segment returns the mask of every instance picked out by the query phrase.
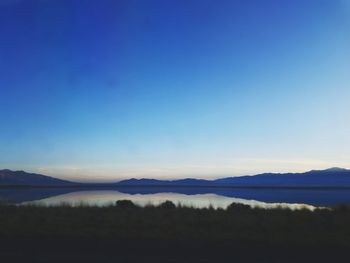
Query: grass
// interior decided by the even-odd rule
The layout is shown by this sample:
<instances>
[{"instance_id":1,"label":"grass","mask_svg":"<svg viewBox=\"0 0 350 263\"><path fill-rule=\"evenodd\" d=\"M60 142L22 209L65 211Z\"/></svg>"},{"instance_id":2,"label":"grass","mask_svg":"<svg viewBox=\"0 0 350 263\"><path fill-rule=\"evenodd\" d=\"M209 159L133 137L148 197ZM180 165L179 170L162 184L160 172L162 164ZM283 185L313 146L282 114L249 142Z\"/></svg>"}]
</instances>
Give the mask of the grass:
<instances>
[{"instance_id":1,"label":"grass","mask_svg":"<svg viewBox=\"0 0 350 263\"><path fill-rule=\"evenodd\" d=\"M83 203L73 206L66 204L59 206L42 206L36 205L24 206L1 204L0 209L0 254L1 262L27 262L44 263L72 262L76 263L103 262L177 262L225 263L238 262L289 262L331 262L335 259L339 262L347 262L350 245L350 209L346 206L340 206L333 209L299 210L292 210L284 208L267 209L255 208L239 204L233 204L226 209L202 208L204 209L176 206L169 201L156 206L138 207L130 201L125 200L106 207L92 207Z\"/></svg>"},{"instance_id":2,"label":"grass","mask_svg":"<svg viewBox=\"0 0 350 263\"><path fill-rule=\"evenodd\" d=\"M149 205L143 208L135 205L130 201L122 201L107 207L94 207L82 205L73 207L67 204L53 207L0 205L0 238L97 238L187 240L212 240L257 244L261 243L274 245L333 246L350 247L350 209L345 206L338 207L334 209L298 210L294 211L280 208L270 209L251 208L245 205L233 204L227 209L177 207L169 201L157 207Z\"/></svg>"}]
</instances>

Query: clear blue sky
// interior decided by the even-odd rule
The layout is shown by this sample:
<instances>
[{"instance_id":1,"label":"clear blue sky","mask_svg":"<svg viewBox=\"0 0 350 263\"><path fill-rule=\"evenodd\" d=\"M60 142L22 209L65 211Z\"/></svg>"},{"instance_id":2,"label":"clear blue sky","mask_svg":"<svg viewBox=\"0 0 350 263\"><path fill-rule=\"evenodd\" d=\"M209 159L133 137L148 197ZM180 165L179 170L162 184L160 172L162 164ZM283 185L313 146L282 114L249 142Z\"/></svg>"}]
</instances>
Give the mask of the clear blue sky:
<instances>
[{"instance_id":1,"label":"clear blue sky","mask_svg":"<svg viewBox=\"0 0 350 263\"><path fill-rule=\"evenodd\" d=\"M0 0L0 167L25 170L78 180L116 180L129 177L147 177L170 178L195 177L207 178L263 172L301 171L336 166L350 167L350 0L300 0L292 1L270 0L89 0Z\"/></svg>"}]
</instances>

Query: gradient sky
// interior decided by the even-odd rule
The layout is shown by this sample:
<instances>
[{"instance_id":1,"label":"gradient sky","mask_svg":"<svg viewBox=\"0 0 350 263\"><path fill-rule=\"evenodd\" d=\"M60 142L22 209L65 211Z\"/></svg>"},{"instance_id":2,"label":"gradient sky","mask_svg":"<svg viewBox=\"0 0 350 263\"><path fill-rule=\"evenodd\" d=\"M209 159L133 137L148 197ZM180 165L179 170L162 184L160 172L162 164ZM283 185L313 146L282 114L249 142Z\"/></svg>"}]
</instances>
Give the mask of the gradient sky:
<instances>
[{"instance_id":1,"label":"gradient sky","mask_svg":"<svg viewBox=\"0 0 350 263\"><path fill-rule=\"evenodd\" d=\"M301 171L326 168L333 166L350 167L350 0L298 0L292 1L270 0L18 0L0 0L0 168L21 169L77 180L115 180L131 177L147 177L170 178L195 177L208 178L267 172Z\"/></svg>"}]
</instances>

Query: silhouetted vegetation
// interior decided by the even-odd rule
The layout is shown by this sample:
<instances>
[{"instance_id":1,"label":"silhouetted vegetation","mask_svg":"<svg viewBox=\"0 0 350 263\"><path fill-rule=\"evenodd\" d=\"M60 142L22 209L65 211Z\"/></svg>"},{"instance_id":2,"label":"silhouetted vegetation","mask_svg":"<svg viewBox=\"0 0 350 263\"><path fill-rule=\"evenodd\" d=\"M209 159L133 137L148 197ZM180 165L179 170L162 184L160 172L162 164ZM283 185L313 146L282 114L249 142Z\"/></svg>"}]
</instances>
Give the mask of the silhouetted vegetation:
<instances>
[{"instance_id":1,"label":"silhouetted vegetation","mask_svg":"<svg viewBox=\"0 0 350 263\"><path fill-rule=\"evenodd\" d=\"M157 207L164 209L175 209L176 207L174 203L170 201L166 201L162 203Z\"/></svg>"},{"instance_id":2,"label":"silhouetted vegetation","mask_svg":"<svg viewBox=\"0 0 350 263\"><path fill-rule=\"evenodd\" d=\"M94 237L171 239L230 240L240 242L279 244L293 245L297 244L312 245L316 244L342 246L350 246L350 209L345 205L332 210L326 209L317 209L313 211L306 210L272 209L251 208L245 205L237 204L232 204L226 210L213 208L199 209L184 207L176 207L172 202L168 201L156 207L150 205L143 208L138 206L127 200L120 200L114 206L102 207L93 207L81 206L73 207L66 205L55 207L0 205L0 237Z\"/></svg>"},{"instance_id":3,"label":"silhouetted vegetation","mask_svg":"<svg viewBox=\"0 0 350 263\"><path fill-rule=\"evenodd\" d=\"M237 203L234 203L230 204L227 208L227 210L231 211L235 211L237 212L242 211L246 211L251 209L252 208L248 205Z\"/></svg>"},{"instance_id":4,"label":"silhouetted vegetation","mask_svg":"<svg viewBox=\"0 0 350 263\"><path fill-rule=\"evenodd\" d=\"M151 205L140 207L128 200L120 200L113 205L105 207L95 207L80 205L73 207L67 204L53 207L35 206L0 205L0 256L4 262L24 262L29 258L38 262L65 262L73 257L75 262L117 262L112 260L116 258L122 262L201 262L328 262L336 255L337 259L346 258L350 244L350 206L342 205L332 209L301 210L252 208L242 204L232 204L226 209L205 208L200 209L176 206L169 200L156 207Z\"/></svg>"},{"instance_id":5,"label":"silhouetted vegetation","mask_svg":"<svg viewBox=\"0 0 350 263\"><path fill-rule=\"evenodd\" d=\"M123 209L130 208L128 209L132 208L135 208L136 206L132 201L128 200L119 200L117 201L116 202L116 206L119 208L125 208Z\"/></svg>"}]
</instances>

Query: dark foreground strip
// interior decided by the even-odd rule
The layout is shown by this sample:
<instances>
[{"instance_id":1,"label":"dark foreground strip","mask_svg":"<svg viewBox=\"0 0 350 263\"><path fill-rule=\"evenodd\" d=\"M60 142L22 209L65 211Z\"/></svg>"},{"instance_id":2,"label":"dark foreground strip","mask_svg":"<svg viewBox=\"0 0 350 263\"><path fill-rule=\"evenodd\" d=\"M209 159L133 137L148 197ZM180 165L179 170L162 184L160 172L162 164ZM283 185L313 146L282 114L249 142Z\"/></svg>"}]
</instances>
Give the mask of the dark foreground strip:
<instances>
[{"instance_id":1,"label":"dark foreground strip","mask_svg":"<svg viewBox=\"0 0 350 263\"><path fill-rule=\"evenodd\" d=\"M276 262L281 263L286 262L349 262L348 250L337 247L271 247L265 244L236 244L228 242L224 242L177 240L125 240L103 239L47 239L12 239L0 240L0 262L5 263L26 263L31 262L40 263L73 262L78 263L82 262L86 263L95 262L136 262L140 263L169 262L183 263L192 262L206 262L210 263L231 262Z\"/></svg>"}]
</instances>

